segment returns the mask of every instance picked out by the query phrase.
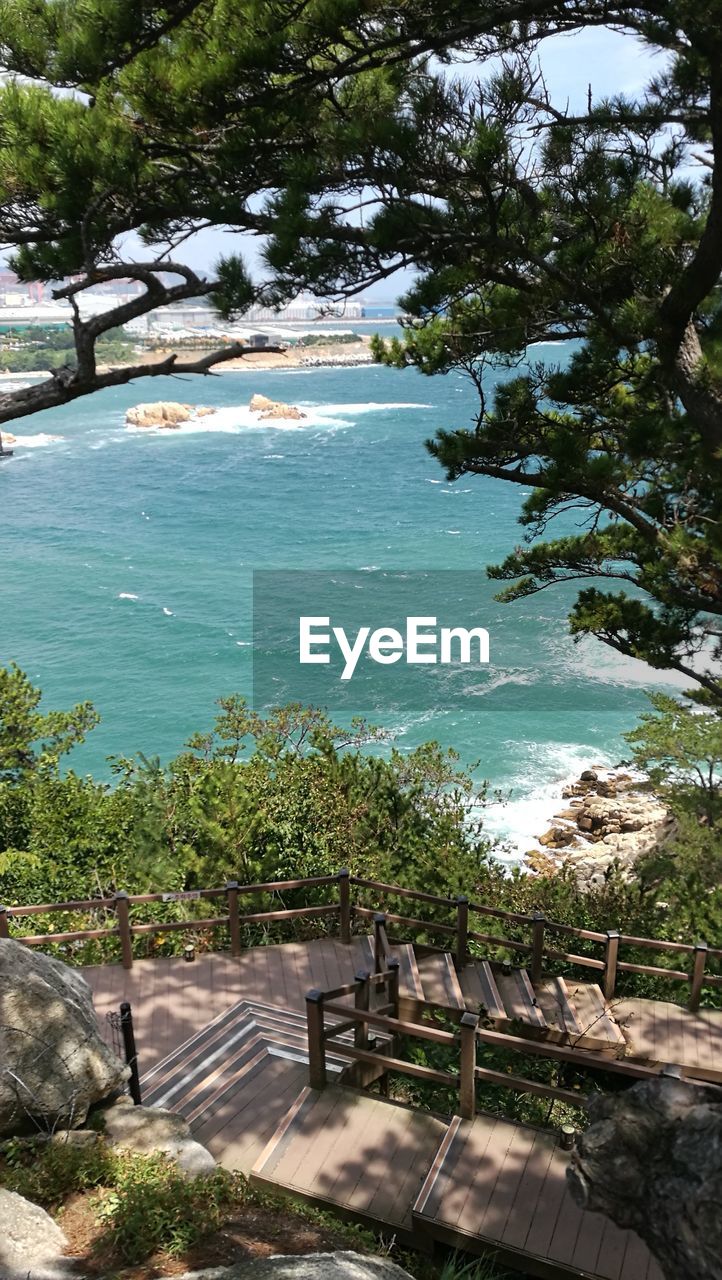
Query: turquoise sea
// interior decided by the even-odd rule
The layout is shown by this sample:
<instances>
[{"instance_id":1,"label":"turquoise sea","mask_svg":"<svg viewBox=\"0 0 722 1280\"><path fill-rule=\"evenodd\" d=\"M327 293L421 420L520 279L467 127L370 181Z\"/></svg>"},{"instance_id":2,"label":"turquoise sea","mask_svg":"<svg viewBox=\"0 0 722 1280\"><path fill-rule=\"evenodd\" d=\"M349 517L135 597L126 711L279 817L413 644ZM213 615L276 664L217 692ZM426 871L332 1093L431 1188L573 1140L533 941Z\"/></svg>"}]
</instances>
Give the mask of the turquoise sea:
<instances>
[{"instance_id":1,"label":"turquoise sea","mask_svg":"<svg viewBox=\"0 0 722 1280\"><path fill-rule=\"evenodd\" d=\"M192 731L210 726L216 697L234 691L251 694L250 576L253 569L470 570L501 559L522 537L515 520L523 494L501 482L475 477L450 486L422 444L437 428L469 423L474 409L474 393L460 375L434 378L372 366L288 372L230 371L213 378L153 379L91 397L17 423L15 456L0 466L2 561L0 662L17 661L43 689L49 707L91 698L103 721L74 759L74 768L107 775L107 755L139 751L169 759ZM521 844L544 825L561 781L589 762L613 763L624 753L620 736L643 708L652 673L594 643L572 644L564 618L570 594L552 590L514 606L495 604L492 584L485 585L492 656L484 695L462 706L432 705L400 713L392 696L375 717L395 732L398 746L411 746L432 737L456 748L483 778L510 794L510 803L491 812L490 824ZM221 412L177 431L127 430L123 419L128 406L157 398L212 405ZM255 422L246 407L254 391L296 404L308 415L301 424Z\"/></svg>"}]
</instances>

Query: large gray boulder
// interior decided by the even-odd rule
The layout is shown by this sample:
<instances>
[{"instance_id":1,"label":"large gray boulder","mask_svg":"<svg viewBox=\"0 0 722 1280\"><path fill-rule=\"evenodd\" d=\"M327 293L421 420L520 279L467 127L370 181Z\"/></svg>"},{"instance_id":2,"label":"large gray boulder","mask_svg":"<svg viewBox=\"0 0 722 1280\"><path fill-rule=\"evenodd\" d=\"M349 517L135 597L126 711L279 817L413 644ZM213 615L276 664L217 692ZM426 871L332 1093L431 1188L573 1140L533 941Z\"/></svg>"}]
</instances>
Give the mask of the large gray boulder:
<instances>
[{"instance_id":1,"label":"large gray boulder","mask_svg":"<svg viewBox=\"0 0 722 1280\"><path fill-rule=\"evenodd\" d=\"M0 1188L0 1280L64 1280L75 1273L72 1260L64 1256L68 1242L63 1232L46 1211L13 1192Z\"/></svg>"},{"instance_id":2,"label":"large gray boulder","mask_svg":"<svg viewBox=\"0 0 722 1280\"><path fill-rule=\"evenodd\" d=\"M582 1207L605 1214L620 1227L635 1230L656 1257L667 1280L721 1280L722 1265L722 1087L702 1085L666 1077L641 1081L619 1095L599 1095L588 1104L593 1124L581 1135L568 1172L573 1196Z\"/></svg>"},{"instance_id":3,"label":"large gray boulder","mask_svg":"<svg viewBox=\"0 0 722 1280\"><path fill-rule=\"evenodd\" d=\"M144 1155L164 1154L188 1177L207 1175L215 1170L217 1164L209 1151L192 1137L188 1123L180 1116L168 1110L133 1105L130 1101L124 1099L103 1111L104 1133L106 1139L112 1146Z\"/></svg>"},{"instance_id":4,"label":"large gray boulder","mask_svg":"<svg viewBox=\"0 0 722 1280\"><path fill-rule=\"evenodd\" d=\"M92 1105L111 1096L122 1087L129 1074L127 1067L111 1050L99 1034L90 988L77 970L12 940L0 939L0 1137L39 1128L44 1129L81 1125Z\"/></svg>"},{"instance_id":5,"label":"large gray boulder","mask_svg":"<svg viewBox=\"0 0 722 1280\"><path fill-rule=\"evenodd\" d=\"M216 1267L200 1271L185 1273L174 1280L410 1280L409 1273L394 1263L384 1258L363 1255L350 1251L340 1251L331 1253L255 1258L227 1267Z\"/></svg>"}]
</instances>

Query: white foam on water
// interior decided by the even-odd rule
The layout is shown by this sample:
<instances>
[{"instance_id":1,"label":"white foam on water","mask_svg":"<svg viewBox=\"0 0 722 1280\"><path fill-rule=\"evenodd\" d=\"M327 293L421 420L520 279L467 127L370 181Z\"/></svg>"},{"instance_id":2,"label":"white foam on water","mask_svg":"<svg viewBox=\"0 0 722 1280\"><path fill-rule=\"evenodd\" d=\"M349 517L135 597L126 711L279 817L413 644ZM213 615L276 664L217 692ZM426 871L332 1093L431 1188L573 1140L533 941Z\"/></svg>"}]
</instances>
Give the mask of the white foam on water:
<instances>
[{"instance_id":1,"label":"white foam on water","mask_svg":"<svg viewBox=\"0 0 722 1280\"><path fill-rule=\"evenodd\" d=\"M564 804L561 793L564 787L576 780L583 769L593 767L602 770L611 770L615 763L609 755L588 744L538 744L526 743L529 759L528 766L523 764L507 789L509 793L509 800L491 801L483 811L483 825L488 834L504 842L507 848L499 850L498 857L511 865L519 864L527 852L538 847L538 838L548 829L555 814ZM529 786L529 778L537 780Z\"/></svg>"},{"instance_id":2,"label":"white foam on water","mask_svg":"<svg viewBox=\"0 0 722 1280\"><path fill-rule=\"evenodd\" d=\"M139 598L137 594L129 593L119 593L117 597L119 599L125 599L130 600L137 601Z\"/></svg>"},{"instance_id":3,"label":"white foam on water","mask_svg":"<svg viewBox=\"0 0 722 1280\"><path fill-rule=\"evenodd\" d=\"M360 415L368 413L402 410L425 409L434 408L431 404L419 402L376 402L328 403L309 401L300 401L298 407L302 409L315 409L320 413L343 417Z\"/></svg>"},{"instance_id":4,"label":"white foam on water","mask_svg":"<svg viewBox=\"0 0 722 1280\"><path fill-rule=\"evenodd\" d=\"M17 445L26 448L40 448L49 446L56 443L64 442L65 438L61 436L44 433L38 433L38 434L26 436L16 436L14 444L7 447L14 449Z\"/></svg>"},{"instance_id":5,"label":"white foam on water","mask_svg":"<svg viewBox=\"0 0 722 1280\"><path fill-rule=\"evenodd\" d=\"M163 607L162 611L164 615L170 617L174 616L173 612L169 609L167 607Z\"/></svg>"},{"instance_id":6,"label":"white foam on water","mask_svg":"<svg viewBox=\"0 0 722 1280\"><path fill-rule=\"evenodd\" d=\"M650 689L661 686L681 690L688 689L692 682L690 677L673 670L658 670L639 659L619 654L608 646L590 637L585 637L572 648L568 658L568 666L586 679L624 686ZM691 669L702 671L705 667L705 654L698 654L687 660Z\"/></svg>"}]
</instances>

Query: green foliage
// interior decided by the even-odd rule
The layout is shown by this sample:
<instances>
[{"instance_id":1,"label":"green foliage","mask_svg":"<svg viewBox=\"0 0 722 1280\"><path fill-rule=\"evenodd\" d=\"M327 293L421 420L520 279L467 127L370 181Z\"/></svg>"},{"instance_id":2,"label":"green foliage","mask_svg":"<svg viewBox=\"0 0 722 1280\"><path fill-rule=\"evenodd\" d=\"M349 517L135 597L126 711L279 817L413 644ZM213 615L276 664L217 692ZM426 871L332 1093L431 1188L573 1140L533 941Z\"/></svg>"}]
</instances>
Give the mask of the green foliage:
<instances>
[{"instance_id":1,"label":"green foliage","mask_svg":"<svg viewBox=\"0 0 722 1280\"><path fill-rule=\"evenodd\" d=\"M136 1265L161 1249L171 1256L181 1255L204 1237L218 1229L233 1209L242 1205L247 1184L242 1176L219 1168L203 1179L188 1179L166 1156L143 1157L116 1158L112 1187L99 1193L97 1200L97 1214L106 1231L106 1236L125 1265Z\"/></svg>"},{"instance_id":2,"label":"green foliage","mask_svg":"<svg viewBox=\"0 0 722 1280\"><path fill-rule=\"evenodd\" d=\"M73 1194L112 1184L116 1176L118 1162L104 1142L78 1143L66 1140L65 1134L61 1131L50 1140L11 1139L0 1144L0 1181L5 1188L25 1197L51 1211L55 1211Z\"/></svg>"},{"instance_id":3,"label":"green foliage","mask_svg":"<svg viewBox=\"0 0 722 1280\"><path fill-rule=\"evenodd\" d=\"M147 1156L111 1149L102 1137L91 1143L77 1144L60 1132L51 1140L34 1143L14 1139L0 1146L0 1176L3 1186L56 1213L72 1195L93 1190L96 1215L104 1230L97 1244L110 1248L123 1266L137 1265L160 1250L171 1256L180 1255L220 1227L233 1210L241 1209L248 1190L244 1177L219 1168L205 1178L188 1179L167 1156Z\"/></svg>"},{"instance_id":4,"label":"green foliage","mask_svg":"<svg viewBox=\"0 0 722 1280\"><path fill-rule=\"evenodd\" d=\"M650 699L656 714L643 714L639 726L624 736L633 749L633 758L638 767L645 771L675 812L689 814L712 828L722 818L722 715L688 707L674 699L661 694L653 694Z\"/></svg>"},{"instance_id":5,"label":"green foliage","mask_svg":"<svg viewBox=\"0 0 722 1280\"><path fill-rule=\"evenodd\" d=\"M471 812L477 796L455 753L430 742L405 755L394 748L382 755L383 735L358 721L347 731L334 726L322 712L291 705L263 718L251 712L241 697L222 698L215 727L210 733L193 735L186 750L167 767L144 757L113 760L114 786L59 770L60 746L68 750L79 713L54 713L50 722L36 711L40 695L20 671L1 672L0 737L9 766L0 785L0 897L7 905L109 896L119 889L139 893L222 886L228 877L251 883L333 874L342 866L387 881L425 885L432 891L454 893L473 880L489 846ZM207 915L206 904L185 902L134 908L136 922L184 918L188 910ZM84 943L63 950L64 957L91 964L115 944ZM284 907L326 901L312 890L284 896ZM179 934L161 941L147 940L148 948L176 949L183 943ZM90 917L75 913L63 918L67 929L90 927ZM56 917L34 916L33 928L57 932ZM55 735L50 746L33 751L32 742L51 727ZM260 929L250 931L247 941L260 940ZM223 942L204 935L204 944ZM281 904L267 899L267 910ZM23 931L21 918L12 927Z\"/></svg>"},{"instance_id":6,"label":"green foliage","mask_svg":"<svg viewBox=\"0 0 722 1280\"><path fill-rule=\"evenodd\" d=\"M55 768L60 757L84 740L85 735L98 723L98 715L89 702L79 704L68 712L38 712L41 692L16 665L0 669L0 781L15 781L30 774L39 774Z\"/></svg>"}]
</instances>

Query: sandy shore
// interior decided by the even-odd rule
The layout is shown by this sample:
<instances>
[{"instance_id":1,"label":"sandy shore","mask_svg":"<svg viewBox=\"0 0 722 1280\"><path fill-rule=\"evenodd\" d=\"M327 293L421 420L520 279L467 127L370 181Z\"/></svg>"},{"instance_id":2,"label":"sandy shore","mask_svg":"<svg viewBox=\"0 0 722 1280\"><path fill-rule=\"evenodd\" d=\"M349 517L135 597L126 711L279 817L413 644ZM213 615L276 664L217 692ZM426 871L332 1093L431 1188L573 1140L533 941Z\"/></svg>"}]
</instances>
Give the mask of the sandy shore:
<instances>
[{"instance_id":1,"label":"sandy shore","mask_svg":"<svg viewBox=\"0 0 722 1280\"><path fill-rule=\"evenodd\" d=\"M362 336L357 342L345 344L337 343L290 347L283 354L254 350L242 357L223 362L216 367L215 372L238 371L276 370L325 367L351 367L367 365L373 363L369 348L371 340ZM193 349L183 348L156 349L143 352L142 360L150 364L157 363L168 358L175 351L180 359L200 357L207 353L205 349L193 347ZM0 382L7 381L11 382L35 379L49 378L50 374L46 369L20 372L0 372ZM109 367L123 367L98 365L99 371Z\"/></svg>"}]
</instances>

